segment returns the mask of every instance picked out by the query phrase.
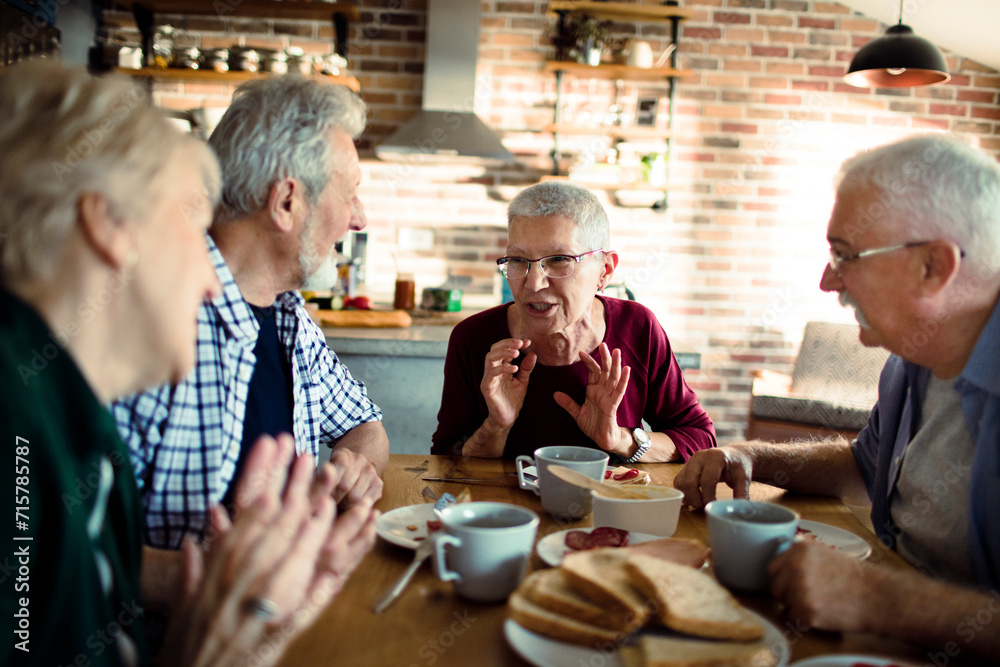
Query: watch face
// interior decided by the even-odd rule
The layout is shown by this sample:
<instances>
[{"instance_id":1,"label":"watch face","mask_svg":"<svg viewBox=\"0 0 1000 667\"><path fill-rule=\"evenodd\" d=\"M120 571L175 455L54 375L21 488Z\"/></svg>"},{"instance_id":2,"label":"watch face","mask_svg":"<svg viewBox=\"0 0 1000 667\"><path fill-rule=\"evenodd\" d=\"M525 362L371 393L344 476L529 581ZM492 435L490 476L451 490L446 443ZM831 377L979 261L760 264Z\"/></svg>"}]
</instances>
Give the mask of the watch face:
<instances>
[{"instance_id":1,"label":"watch face","mask_svg":"<svg viewBox=\"0 0 1000 667\"><path fill-rule=\"evenodd\" d=\"M644 445L650 441L650 435L641 428L637 428L633 430L633 436L636 443L640 445Z\"/></svg>"}]
</instances>

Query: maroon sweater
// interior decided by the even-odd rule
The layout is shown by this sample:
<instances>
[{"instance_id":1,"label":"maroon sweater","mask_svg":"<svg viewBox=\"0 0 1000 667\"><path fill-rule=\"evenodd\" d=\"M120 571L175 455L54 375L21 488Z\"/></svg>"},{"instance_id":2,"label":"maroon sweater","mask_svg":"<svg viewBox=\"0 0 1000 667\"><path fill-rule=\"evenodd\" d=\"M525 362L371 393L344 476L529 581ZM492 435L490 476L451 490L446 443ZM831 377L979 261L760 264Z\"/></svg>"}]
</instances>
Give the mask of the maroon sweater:
<instances>
[{"instance_id":1,"label":"maroon sweater","mask_svg":"<svg viewBox=\"0 0 1000 667\"><path fill-rule=\"evenodd\" d=\"M629 385L617 413L619 426L635 428L644 418L653 431L664 432L671 437L683 459L687 460L695 451L716 446L713 423L685 381L673 354L665 332L649 309L634 302L599 296L605 307L606 331L604 341L611 350L621 349L622 365L631 367ZM485 422L488 412L480 387L484 372L484 358L494 342L511 337L507 324L507 304L471 316L455 326L450 339L444 370L444 386L437 430L432 437L431 454L461 454L462 444ZM596 448L596 443L583 434L572 417L552 399L555 391L563 391L580 404L584 403L588 372L586 365L581 361L565 366L545 366L539 363L532 372L523 406L506 442L504 457L511 458L521 454L531 455L536 448L552 445L575 445ZM600 363L596 348L590 355Z\"/></svg>"}]
</instances>

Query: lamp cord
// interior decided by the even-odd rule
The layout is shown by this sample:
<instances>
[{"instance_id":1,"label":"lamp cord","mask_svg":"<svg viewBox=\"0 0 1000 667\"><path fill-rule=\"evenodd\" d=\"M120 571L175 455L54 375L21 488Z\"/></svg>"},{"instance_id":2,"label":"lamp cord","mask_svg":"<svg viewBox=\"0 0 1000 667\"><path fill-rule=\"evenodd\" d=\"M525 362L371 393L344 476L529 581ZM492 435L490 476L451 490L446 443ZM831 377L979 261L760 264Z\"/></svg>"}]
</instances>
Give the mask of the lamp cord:
<instances>
[{"instance_id":1,"label":"lamp cord","mask_svg":"<svg viewBox=\"0 0 1000 667\"><path fill-rule=\"evenodd\" d=\"M898 24L902 26L903 16L904 0L900 0L899 19Z\"/></svg>"}]
</instances>

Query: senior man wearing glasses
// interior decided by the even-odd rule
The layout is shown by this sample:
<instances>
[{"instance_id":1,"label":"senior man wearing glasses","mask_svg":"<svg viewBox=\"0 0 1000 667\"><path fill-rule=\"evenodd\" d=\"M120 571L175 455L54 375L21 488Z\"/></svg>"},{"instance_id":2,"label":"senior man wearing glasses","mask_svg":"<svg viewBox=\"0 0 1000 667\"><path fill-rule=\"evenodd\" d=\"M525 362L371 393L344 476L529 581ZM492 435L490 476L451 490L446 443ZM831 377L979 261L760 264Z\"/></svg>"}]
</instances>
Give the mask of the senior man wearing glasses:
<instances>
[{"instance_id":1,"label":"senior man wearing glasses","mask_svg":"<svg viewBox=\"0 0 1000 667\"><path fill-rule=\"evenodd\" d=\"M840 496L849 502L870 504L873 527L881 540L920 571L892 572L811 542L798 543L771 561L771 592L788 606L791 619L805 627L892 635L932 647L927 656L939 666L976 655L1000 660L1000 308L1000 168L995 160L950 138L934 136L912 138L862 154L844 163L828 230L832 259L823 272L820 288L839 293L841 303L855 309L862 343L892 351L880 378L878 399L866 427L854 442L834 441L779 445L741 443L694 455L674 480L688 504L698 508L715 498L717 482L727 482L737 496L746 496L750 479L801 492Z\"/></svg>"},{"instance_id":2,"label":"senior man wearing glasses","mask_svg":"<svg viewBox=\"0 0 1000 667\"><path fill-rule=\"evenodd\" d=\"M608 218L598 199L586 189L566 182L544 182L521 191L508 206L508 247L498 264L509 284L514 301L467 318L453 329L446 358L443 396L431 453L513 458L547 444L576 445L606 450L614 463L686 460L696 451L716 445L713 424L684 379L664 331L652 313L642 305L596 294L607 286L618 263L618 254L611 250Z\"/></svg>"}]
</instances>

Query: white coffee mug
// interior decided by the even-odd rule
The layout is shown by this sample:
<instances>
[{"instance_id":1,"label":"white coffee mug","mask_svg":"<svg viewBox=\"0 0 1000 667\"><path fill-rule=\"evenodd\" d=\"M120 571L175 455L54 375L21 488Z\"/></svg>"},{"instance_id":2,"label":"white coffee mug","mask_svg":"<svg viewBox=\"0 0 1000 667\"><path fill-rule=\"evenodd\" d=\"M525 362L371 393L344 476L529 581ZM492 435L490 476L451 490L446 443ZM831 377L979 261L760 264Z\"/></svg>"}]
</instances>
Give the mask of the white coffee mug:
<instances>
[{"instance_id":1,"label":"white coffee mug","mask_svg":"<svg viewBox=\"0 0 1000 667\"><path fill-rule=\"evenodd\" d=\"M775 504L740 499L712 501L705 508L710 537L712 567L717 579L727 586L744 591L762 591L769 587L768 566L773 557L790 546L795 537L800 515L789 509Z\"/></svg>"},{"instance_id":2,"label":"white coffee mug","mask_svg":"<svg viewBox=\"0 0 1000 667\"><path fill-rule=\"evenodd\" d=\"M538 515L526 508L510 504L494 502L472 502L450 505L440 512L442 529L430 536L434 543L434 559L437 575L443 581L453 581L455 590L461 596L478 602L497 602L506 599L521 581L532 551L539 521Z\"/></svg>"},{"instance_id":3,"label":"white coffee mug","mask_svg":"<svg viewBox=\"0 0 1000 667\"><path fill-rule=\"evenodd\" d=\"M516 463L520 488L529 490L540 496L543 508L550 514L559 518L580 519L592 512L592 498L589 490L566 482L552 474L548 469L550 465L560 465L574 470L596 480L603 480L604 474L609 458L607 453L598 449L574 446L549 446L534 450L534 458L524 455L516 457ZM536 466L538 481L527 480L524 475L525 466Z\"/></svg>"}]
</instances>

